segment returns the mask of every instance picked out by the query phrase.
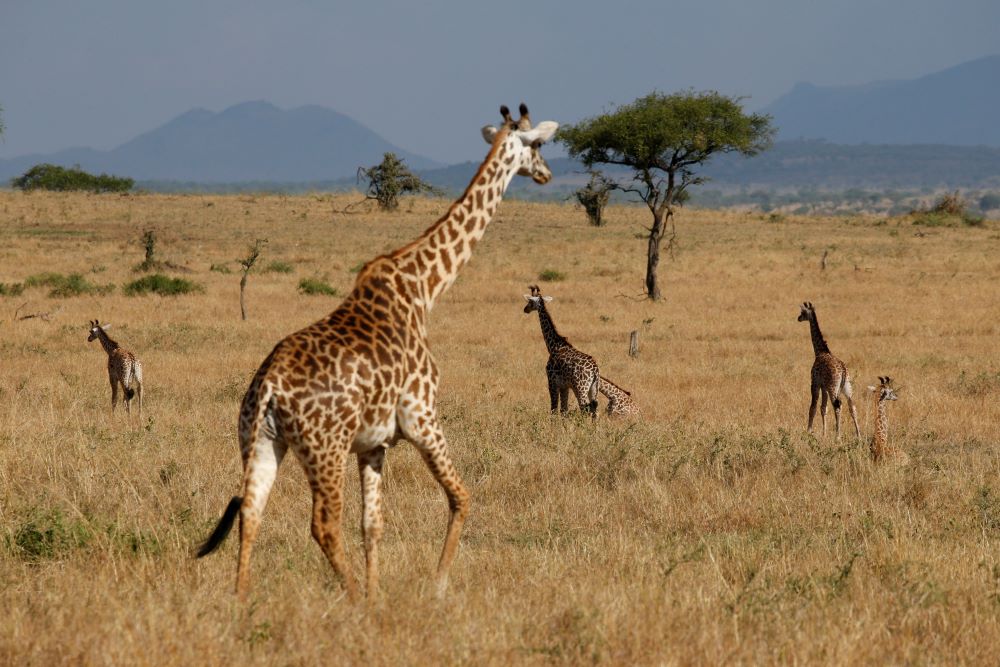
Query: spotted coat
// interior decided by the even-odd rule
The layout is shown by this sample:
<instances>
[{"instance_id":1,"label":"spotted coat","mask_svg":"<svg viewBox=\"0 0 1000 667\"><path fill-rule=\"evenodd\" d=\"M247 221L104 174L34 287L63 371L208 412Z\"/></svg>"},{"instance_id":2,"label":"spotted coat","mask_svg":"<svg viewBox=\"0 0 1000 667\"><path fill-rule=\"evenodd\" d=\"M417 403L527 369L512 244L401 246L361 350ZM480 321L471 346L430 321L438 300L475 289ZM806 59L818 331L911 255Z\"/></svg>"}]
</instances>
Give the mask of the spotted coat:
<instances>
[{"instance_id":1,"label":"spotted coat","mask_svg":"<svg viewBox=\"0 0 1000 667\"><path fill-rule=\"evenodd\" d=\"M517 123L502 106L503 126L483 128L483 136L492 147L462 196L452 204L447 213L410 244L368 262L359 273L353 289L340 306L328 316L280 341L257 370L243 399L239 420L239 439L244 468L242 494L232 499L217 527L198 553L207 555L221 543L238 514L241 536L236 591L244 598L248 590L250 552L260 524L262 512L282 458L290 448L304 468L313 495L312 534L352 598L358 595L357 585L348 567L342 535L343 488L348 456L356 453L362 490L362 524L366 561L367 595L372 599L378 588L378 544L383 531L381 500L382 467L387 448L404 438L414 444L447 497L450 513L446 535L437 570L437 590L443 593L471 498L452 462L436 410L439 370L429 350L426 331L427 317L437 299L452 284L486 230L514 174L529 176L542 185L552 177L538 147L552 136L557 125L548 121L532 129L525 106Z\"/></svg>"},{"instance_id":2,"label":"spotted coat","mask_svg":"<svg viewBox=\"0 0 1000 667\"><path fill-rule=\"evenodd\" d=\"M124 402L126 413L131 416L130 408L133 397L137 398L138 416L140 420L142 415L143 389L142 365L133 353L119 346L117 342L111 339L104 329L110 325L101 325L96 318L90 324L88 343L98 339L108 356L107 366L112 395L111 400L111 413L113 417L118 401L118 390L120 385L124 396Z\"/></svg>"},{"instance_id":3,"label":"spotted coat","mask_svg":"<svg viewBox=\"0 0 1000 667\"><path fill-rule=\"evenodd\" d=\"M538 286L534 285L529 287L531 294L525 296L527 303L524 308L525 313L538 311L543 338L549 353L546 370L550 400L550 410L555 413L558 409L564 413L568 411L568 393L572 390L581 411L590 412L592 417L596 418L597 400L600 374L597 362L589 355L578 350L564 337L558 333L545 304L552 297L543 297Z\"/></svg>"},{"instance_id":4,"label":"spotted coat","mask_svg":"<svg viewBox=\"0 0 1000 667\"><path fill-rule=\"evenodd\" d=\"M602 376L599 379L599 392L608 398L607 415L614 417L636 417L641 415L640 407L634 402L630 392L622 388L606 378Z\"/></svg>"},{"instance_id":5,"label":"spotted coat","mask_svg":"<svg viewBox=\"0 0 1000 667\"><path fill-rule=\"evenodd\" d=\"M818 400L822 394L821 416L823 433L825 437L826 429L827 401L831 400L834 408L836 436L839 440L840 428L841 394L847 399L857 438L861 438L853 396L853 391L850 376L845 364L832 354L820 330L814 307L809 301L801 305L798 321L808 321L815 355L814 363L811 370L811 400L807 429L812 431Z\"/></svg>"}]
</instances>

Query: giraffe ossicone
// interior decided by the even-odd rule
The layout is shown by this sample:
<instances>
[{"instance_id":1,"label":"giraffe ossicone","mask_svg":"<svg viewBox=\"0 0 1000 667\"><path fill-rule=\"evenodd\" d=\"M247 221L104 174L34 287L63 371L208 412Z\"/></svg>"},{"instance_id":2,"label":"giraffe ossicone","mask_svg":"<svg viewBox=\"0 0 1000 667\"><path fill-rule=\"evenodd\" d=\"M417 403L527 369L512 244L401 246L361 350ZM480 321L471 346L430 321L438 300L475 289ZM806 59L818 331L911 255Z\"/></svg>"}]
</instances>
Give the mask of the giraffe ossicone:
<instances>
[{"instance_id":1,"label":"giraffe ossicone","mask_svg":"<svg viewBox=\"0 0 1000 667\"><path fill-rule=\"evenodd\" d=\"M282 459L290 448L303 466L313 495L312 534L352 598L358 597L358 589L347 562L342 532L343 487L349 453L356 453L362 490L362 519L368 598L374 598L378 588L378 548L383 529L381 494L383 463L387 448L404 438L414 444L446 495L450 514L437 570L437 589L442 594L470 505L470 495L453 465L437 413L438 369L428 347L426 324L429 311L469 260L514 176L524 175L543 185L551 179L551 172L538 149L553 136L559 124L548 121L532 127L526 106L521 105L521 117L515 122L506 106L501 108L502 125L483 127L482 134L491 148L463 194L449 207L448 211L413 242L367 263L358 274L352 291L335 311L317 322L281 340L259 367L243 399L238 423L244 477L240 493L231 500L216 529L198 551L200 557L218 548L238 516L241 528L236 590L244 598L248 590L250 554L260 526L262 513Z\"/></svg>"}]
</instances>

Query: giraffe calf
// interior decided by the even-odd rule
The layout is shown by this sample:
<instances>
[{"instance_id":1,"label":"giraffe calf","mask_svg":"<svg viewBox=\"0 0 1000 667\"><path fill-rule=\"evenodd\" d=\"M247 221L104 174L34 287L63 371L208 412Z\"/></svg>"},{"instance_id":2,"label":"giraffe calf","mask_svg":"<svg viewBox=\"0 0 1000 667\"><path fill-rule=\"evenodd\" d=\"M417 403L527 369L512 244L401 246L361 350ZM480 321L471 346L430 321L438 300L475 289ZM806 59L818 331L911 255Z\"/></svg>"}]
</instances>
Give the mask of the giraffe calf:
<instances>
[{"instance_id":1,"label":"giraffe calf","mask_svg":"<svg viewBox=\"0 0 1000 667\"><path fill-rule=\"evenodd\" d=\"M113 415L118 402L118 389L120 384L124 395L124 403L126 412L130 417L130 404L133 397L138 398L138 416L141 421L142 409L142 365L133 353L121 347L107 335L106 330L111 325L107 324L101 325L97 319L90 322L90 332L88 338L88 342L99 340L108 356L108 371L112 394L111 401L111 414Z\"/></svg>"},{"instance_id":2,"label":"giraffe calf","mask_svg":"<svg viewBox=\"0 0 1000 667\"><path fill-rule=\"evenodd\" d=\"M641 411L638 405L634 401L630 392L622 388L606 378L600 375L598 391L608 399L607 413L609 417L637 417L641 415Z\"/></svg>"},{"instance_id":3,"label":"giraffe calf","mask_svg":"<svg viewBox=\"0 0 1000 667\"><path fill-rule=\"evenodd\" d=\"M892 378L885 376L879 376L879 386L869 386L868 390L876 395L875 426L870 446L871 455L875 464L892 460L899 464L904 464L909 461L909 456L903 451L889 444L888 436L887 401L899 400L895 390L892 386Z\"/></svg>"}]
</instances>

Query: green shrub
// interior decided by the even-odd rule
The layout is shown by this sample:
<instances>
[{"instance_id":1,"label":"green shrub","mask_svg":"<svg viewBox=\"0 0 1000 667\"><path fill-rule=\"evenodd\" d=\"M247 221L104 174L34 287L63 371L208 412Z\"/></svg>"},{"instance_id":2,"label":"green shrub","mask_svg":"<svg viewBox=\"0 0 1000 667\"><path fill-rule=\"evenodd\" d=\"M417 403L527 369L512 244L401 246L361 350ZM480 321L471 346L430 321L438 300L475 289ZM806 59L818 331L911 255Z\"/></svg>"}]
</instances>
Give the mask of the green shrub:
<instances>
[{"instance_id":1,"label":"green shrub","mask_svg":"<svg viewBox=\"0 0 1000 667\"><path fill-rule=\"evenodd\" d=\"M10 182L12 187L26 191L38 189L57 191L85 190L97 193L106 192L126 192L134 186L134 179L108 175L103 173L96 176L88 173L76 166L72 168L68 168L46 163L33 166L21 176L13 178Z\"/></svg>"},{"instance_id":2,"label":"green shrub","mask_svg":"<svg viewBox=\"0 0 1000 667\"><path fill-rule=\"evenodd\" d=\"M540 281L549 282L562 281L566 277L564 273L555 270L547 269L541 272L538 277Z\"/></svg>"},{"instance_id":3,"label":"green shrub","mask_svg":"<svg viewBox=\"0 0 1000 667\"><path fill-rule=\"evenodd\" d=\"M0 283L0 296L17 296L24 292L25 286L23 283Z\"/></svg>"},{"instance_id":4,"label":"green shrub","mask_svg":"<svg viewBox=\"0 0 1000 667\"><path fill-rule=\"evenodd\" d=\"M14 533L12 541L13 550L16 556L25 561L34 563L44 560L52 559L74 549L86 547L92 537L90 529L83 523L77 520L67 518L59 508L42 512L36 512L25 522L18 527Z\"/></svg>"},{"instance_id":5,"label":"green shrub","mask_svg":"<svg viewBox=\"0 0 1000 667\"><path fill-rule=\"evenodd\" d=\"M90 282L81 274L71 274L67 276L52 272L47 272L29 276L24 283L25 287L50 287L49 297L70 297L90 294L103 295L113 292L115 288L114 284L98 285Z\"/></svg>"},{"instance_id":6,"label":"green shrub","mask_svg":"<svg viewBox=\"0 0 1000 667\"><path fill-rule=\"evenodd\" d=\"M210 271L225 274L231 274L232 270L225 264L211 264Z\"/></svg>"},{"instance_id":7,"label":"green shrub","mask_svg":"<svg viewBox=\"0 0 1000 667\"><path fill-rule=\"evenodd\" d=\"M337 296L336 289L323 280L316 278L303 278L299 281L298 290L305 295L316 295Z\"/></svg>"},{"instance_id":8,"label":"green shrub","mask_svg":"<svg viewBox=\"0 0 1000 667\"><path fill-rule=\"evenodd\" d=\"M204 288L199 284L180 278L174 278L158 273L149 275L125 285L124 293L129 296L143 295L153 293L165 296L174 296L183 294L204 292Z\"/></svg>"},{"instance_id":9,"label":"green shrub","mask_svg":"<svg viewBox=\"0 0 1000 667\"><path fill-rule=\"evenodd\" d=\"M290 263L279 260L274 260L264 267L264 273L278 273L287 274L293 272L293 267Z\"/></svg>"}]
</instances>

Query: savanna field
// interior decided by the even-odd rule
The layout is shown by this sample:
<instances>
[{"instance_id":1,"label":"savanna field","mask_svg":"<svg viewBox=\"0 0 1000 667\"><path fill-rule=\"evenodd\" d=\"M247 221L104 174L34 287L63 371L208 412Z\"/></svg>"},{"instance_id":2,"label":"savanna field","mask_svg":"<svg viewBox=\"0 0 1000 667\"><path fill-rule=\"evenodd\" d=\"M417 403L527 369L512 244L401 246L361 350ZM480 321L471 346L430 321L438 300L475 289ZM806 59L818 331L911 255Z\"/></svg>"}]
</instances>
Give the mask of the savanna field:
<instances>
[{"instance_id":1,"label":"savanna field","mask_svg":"<svg viewBox=\"0 0 1000 667\"><path fill-rule=\"evenodd\" d=\"M450 199L408 199L394 215L349 206L359 195L150 195L0 193L0 374L0 663L21 665L438 664L996 664L1000 635L1000 226L915 227L910 218L818 217L682 209L677 221L679 248L660 265L663 303L642 300L647 209L612 206L604 228L593 228L573 205L505 201L469 265L430 316L430 337L442 374L440 413L455 463L472 493L472 508L443 600L434 596L433 575L448 520L446 499L412 446L401 442L386 457L380 600L369 609L349 603L310 532L311 496L297 460L285 458L253 553L250 600L242 605L233 593L238 541L233 534L217 553L196 561L191 552L210 532L242 478L235 428L239 403L254 371L278 340L335 309L363 262L410 241L447 209ZM536 314L522 313L527 285L538 282L561 334L598 360L603 374L633 392L645 415L636 423L550 416L544 368L547 357ZM795 321L802 301L812 301L831 349L851 370L864 440L857 443L845 408L842 438L835 442L830 411L827 437L806 434L812 348L807 324ZM129 425L121 407L112 421L105 352L86 338L90 319L112 322L109 334L143 361L145 413ZM889 406L890 440L911 456L906 466L874 466L867 455L874 408L866 387L882 374L894 377L901 399ZM177 296L125 295L123 286L141 277L142 233L152 229L163 273L195 282L203 290ZM359 489L350 463L345 530L353 572L363 574ZM257 238L269 240L246 285L247 322L240 321L238 261ZM341 296L302 294L302 279L327 281ZM81 276L59 297L49 273ZM630 330L640 331L639 358L627 356Z\"/></svg>"}]
</instances>

